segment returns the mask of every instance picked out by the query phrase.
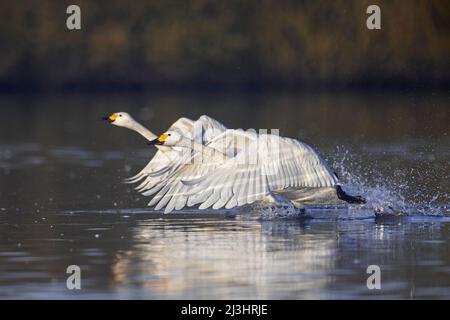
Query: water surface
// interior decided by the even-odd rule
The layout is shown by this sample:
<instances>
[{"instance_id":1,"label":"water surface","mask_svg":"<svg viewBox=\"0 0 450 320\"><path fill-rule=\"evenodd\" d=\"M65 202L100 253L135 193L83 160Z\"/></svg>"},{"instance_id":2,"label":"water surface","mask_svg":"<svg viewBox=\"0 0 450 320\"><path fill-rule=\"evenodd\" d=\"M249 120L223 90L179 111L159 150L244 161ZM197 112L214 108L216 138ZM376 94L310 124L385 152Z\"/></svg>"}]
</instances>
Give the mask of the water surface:
<instances>
[{"instance_id":1,"label":"water surface","mask_svg":"<svg viewBox=\"0 0 450 320\"><path fill-rule=\"evenodd\" d=\"M1 122L0 131L0 298L62 298L211 299L418 298L450 298L450 147L449 128L450 114L448 93L392 94L252 94L171 95L7 96L0 97ZM196 118L203 114L215 117L230 127L280 129L281 135L294 137L311 145L334 167L350 191L364 193L370 200L367 208L308 208L307 217L268 219L261 216L263 212L242 210L232 214L190 211L166 216L145 207L149 199L138 195L130 185L121 184L121 180L139 171L155 152L141 137L125 129L108 126L99 119L115 111L128 111L156 133L162 132L180 116ZM74 263L82 269L82 289L74 292L66 288L66 268ZM381 290L367 290L367 266L374 264L381 267ZM398 208L403 215L375 217L374 208Z\"/></svg>"}]
</instances>

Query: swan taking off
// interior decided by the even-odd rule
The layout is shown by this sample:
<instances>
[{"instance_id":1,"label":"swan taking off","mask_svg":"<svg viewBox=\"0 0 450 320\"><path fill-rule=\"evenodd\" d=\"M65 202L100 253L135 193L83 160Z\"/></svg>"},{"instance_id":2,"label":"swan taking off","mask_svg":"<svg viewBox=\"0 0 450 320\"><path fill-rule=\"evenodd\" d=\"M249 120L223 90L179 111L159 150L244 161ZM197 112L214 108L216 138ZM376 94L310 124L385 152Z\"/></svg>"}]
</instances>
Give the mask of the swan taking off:
<instances>
[{"instance_id":1,"label":"swan taking off","mask_svg":"<svg viewBox=\"0 0 450 320\"><path fill-rule=\"evenodd\" d=\"M151 186L161 182L171 173L177 169L176 165L181 161L184 150L178 147L161 146L156 146L158 150L154 156L146 166L136 175L126 180L126 182L132 183L143 180L141 184L135 188L139 191L147 190ZM198 120L194 121L184 117L179 119L170 126L168 130L176 132L183 136L188 138L201 144L205 144L211 141L217 135L225 131L227 128L217 121L207 116L201 116ZM116 112L102 119L116 126L127 128L136 132L143 136L146 140L151 141L159 137L136 121L132 116L125 112Z\"/></svg>"},{"instance_id":2,"label":"swan taking off","mask_svg":"<svg viewBox=\"0 0 450 320\"><path fill-rule=\"evenodd\" d=\"M199 209L213 208L219 209L224 207L228 209L261 201L285 205L300 207L313 198L331 192L333 197L349 203L366 203L361 196L350 196L343 191L336 175L325 162L310 146L294 139L281 137L273 134L258 134L253 131L228 129L217 121L207 116L202 116L196 121L182 118L173 124L168 131L158 137L139 124L126 113L120 112L105 118L113 124L129 128L138 132L159 149L156 155L142 171L127 182L141 182L137 189L145 196L154 196L149 204L157 210L164 208L166 213L189 206L199 205ZM166 158L161 162L160 151ZM154 161L157 156L159 161Z\"/></svg>"}]
</instances>

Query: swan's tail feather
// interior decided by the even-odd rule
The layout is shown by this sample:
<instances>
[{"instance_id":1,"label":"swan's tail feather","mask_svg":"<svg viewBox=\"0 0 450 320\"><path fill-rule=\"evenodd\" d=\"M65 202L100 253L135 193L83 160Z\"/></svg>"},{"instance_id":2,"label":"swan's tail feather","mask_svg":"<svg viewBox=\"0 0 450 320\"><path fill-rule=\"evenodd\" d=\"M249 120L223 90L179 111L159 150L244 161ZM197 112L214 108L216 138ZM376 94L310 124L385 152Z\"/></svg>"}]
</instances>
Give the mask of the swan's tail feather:
<instances>
[{"instance_id":1,"label":"swan's tail feather","mask_svg":"<svg viewBox=\"0 0 450 320\"><path fill-rule=\"evenodd\" d=\"M336 190L338 198L349 203L356 204L362 204L366 203L366 200L361 196L352 196L348 194L338 185L336 185Z\"/></svg>"}]
</instances>

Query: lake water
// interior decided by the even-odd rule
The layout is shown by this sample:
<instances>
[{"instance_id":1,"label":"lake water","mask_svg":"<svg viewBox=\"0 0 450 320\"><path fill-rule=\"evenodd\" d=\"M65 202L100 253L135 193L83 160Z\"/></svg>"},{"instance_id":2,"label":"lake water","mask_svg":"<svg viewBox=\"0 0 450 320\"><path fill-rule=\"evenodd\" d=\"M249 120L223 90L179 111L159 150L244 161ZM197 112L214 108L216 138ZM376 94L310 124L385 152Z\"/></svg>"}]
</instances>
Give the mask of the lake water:
<instances>
[{"instance_id":1,"label":"lake water","mask_svg":"<svg viewBox=\"0 0 450 320\"><path fill-rule=\"evenodd\" d=\"M356 94L348 93L313 94L256 94L154 95L120 94L114 95L0 96L0 299L90 298L105 299L309 299L450 298L450 93L389 93ZM149 199L138 195L131 186L120 182L141 169L155 152L137 133L107 125L99 119L115 111L128 111L154 132L160 133L181 116L196 118L205 113L234 128L280 129L281 135L296 138L313 146L336 170L350 191L363 194L370 200L365 207L307 208L307 217L265 217L261 212L240 210L232 215L221 212L192 210L167 216L146 207ZM68 290L66 285L68 265L78 265L81 269L81 290ZM369 290L366 285L368 265L379 265L381 272L381 290ZM385 215L376 217L373 210L387 210ZM397 214L390 214L388 208L394 208Z\"/></svg>"}]
</instances>

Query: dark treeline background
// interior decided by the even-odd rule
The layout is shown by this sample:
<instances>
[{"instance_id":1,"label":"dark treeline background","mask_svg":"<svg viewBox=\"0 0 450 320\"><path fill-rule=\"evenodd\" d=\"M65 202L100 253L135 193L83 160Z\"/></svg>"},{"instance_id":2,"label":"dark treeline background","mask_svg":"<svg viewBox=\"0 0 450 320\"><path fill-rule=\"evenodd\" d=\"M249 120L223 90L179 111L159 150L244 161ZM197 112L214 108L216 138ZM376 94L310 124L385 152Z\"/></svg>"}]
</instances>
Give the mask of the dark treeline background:
<instances>
[{"instance_id":1,"label":"dark treeline background","mask_svg":"<svg viewBox=\"0 0 450 320\"><path fill-rule=\"evenodd\" d=\"M230 88L243 89L263 87L279 88L352 87L447 87L450 81L450 1L446 0L343 0L215 1L203 0L181 1L158 0L136 1L111 0L105 1L66 1L32 0L10 1L0 1L0 90L10 90L147 89L158 88ZM79 4L82 14L82 31L69 31L66 27L66 9L69 4ZM370 31L366 28L366 7L371 4L379 4L382 12L382 30Z\"/></svg>"}]
</instances>

